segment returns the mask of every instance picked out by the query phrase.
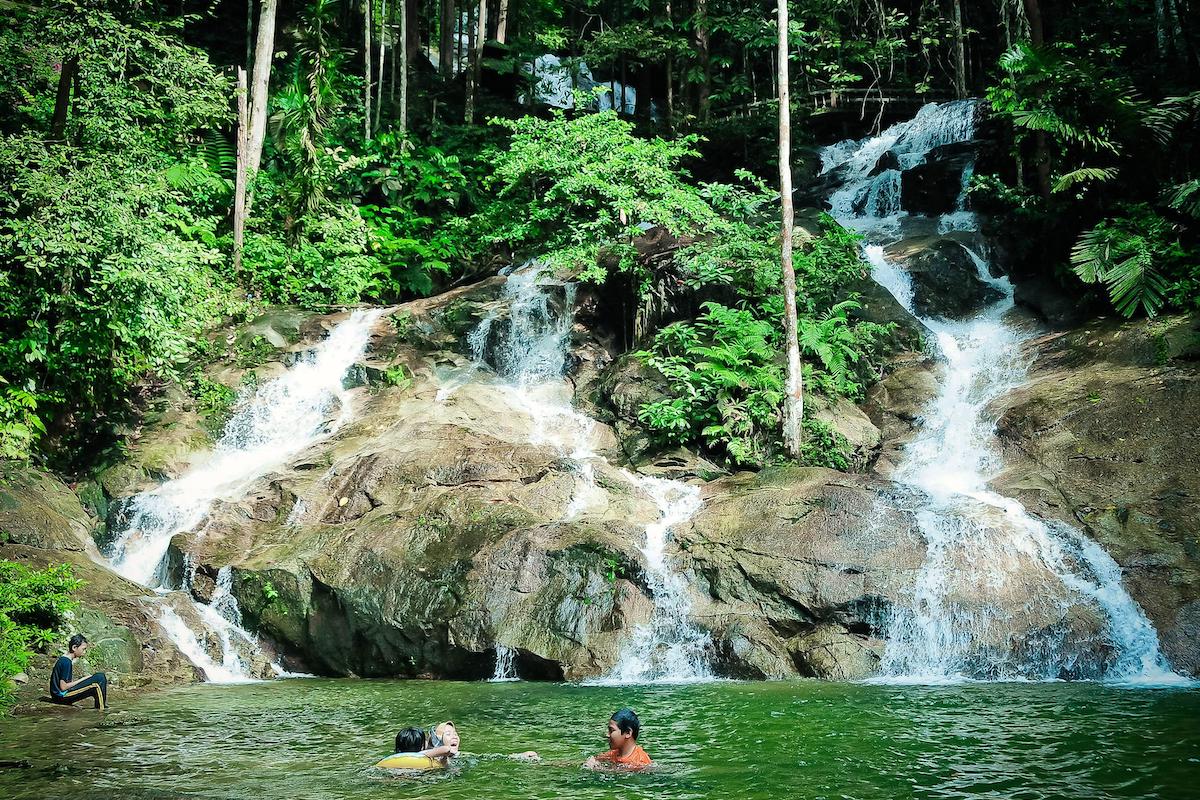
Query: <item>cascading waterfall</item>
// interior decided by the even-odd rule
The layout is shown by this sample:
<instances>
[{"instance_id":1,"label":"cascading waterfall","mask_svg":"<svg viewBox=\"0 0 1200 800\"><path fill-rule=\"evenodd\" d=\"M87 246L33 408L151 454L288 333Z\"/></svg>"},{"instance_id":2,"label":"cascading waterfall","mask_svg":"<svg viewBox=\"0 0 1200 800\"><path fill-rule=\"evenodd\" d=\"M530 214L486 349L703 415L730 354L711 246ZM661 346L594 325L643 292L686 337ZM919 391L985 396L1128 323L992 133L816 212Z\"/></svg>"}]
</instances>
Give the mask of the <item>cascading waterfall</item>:
<instances>
[{"instance_id":1,"label":"cascading waterfall","mask_svg":"<svg viewBox=\"0 0 1200 800\"><path fill-rule=\"evenodd\" d=\"M702 506L699 488L678 481L628 474L629 479L643 489L658 504L661 517L646 527L646 543L642 549L654 602L653 614L648 622L635 628L631 640L626 643L616 667L602 683L672 683L711 680L713 676L708 666L712 638L689 621L691 603L683 577L673 569L666 556L665 547L672 528L690 519Z\"/></svg>"},{"instance_id":2,"label":"cascading waterfall","mask_svg":"<svg viewBox=\"0 0 1200 800\"><path fill-rule=\"evenodd\" d=\"M127 509L128 523L109 548L113 570L142 585L167 592L166 555L172 537L200 526L214 500L239 497L247 484L336 429L350 416L350 394L342 385L346 372L362 355L379 312L355 311L348 320L337 326L324 341L280 377L261 386L253 394L243 397L208 459L179 477L132 498ZM216 664L179 614L164 602L161 619L164 628L184 653L213 681L245 680L246 666L238 650L253 644L253 636L242 629L240 612L231 591L232 574L227 566L219 571L211 605L196 603L197 615L221 642L222 662ZM292 509L297 517L303 508Z\"/></svg>"},{"instance_id":3,"label":"cascading waterfall","mask_svg":"<svg viewBox=\"0 0 1200 800\"><path fill-rule=\"evenodd\" d=\"M595 422L573 408L563 382L573 322L574 286L547 278L541 265L532 261L509 273L505 290L507 319L497 314L484 319L468 338L474 359L481 363L491 363L508 382L502 388L513 405L526 411L533 423L532 444L551 444L574 463L577 474L576 487L562 517L569 520L581 515L604 496L595 482L595 469L604 460L594 449ZM685 583L666 558L665 547L671 528L688 520L701 506L699 490L682 482L625 473L629 479L652 498L660 510L660 519L647 527L644 553L655 609L651 622L636 629L611 676L601 682L610 683L704 680L712 677L707 665L710 637L687 621L690 607ZM498 644L495 680L515 678L512 649ZM561 310L555 310L555 295L561 293Z\"/></svg>"},{"instance_id":4,"label":"cascading waterfall","mask_svg":"<svg viewBox=\"0 0 1200 800\"><path fill-rule=\"evenodd\" d=\"M578 476L572 499L564 511L564 518L573 519L593 504L601 494L595 483L595 466L600 457L595 451L595 423L572 406L570 395L562 380L569 350L575 293L575 285L554 280L544 275L544 266L535 260L509 272L505 288L507 319L503 320L495 315L484 318L468 338L473 358L480 363L490 363L507 382L502 388L512 404L526 412L532 423L531 444L549 444L573 463ZM563 310L556 312L553 306L554 294L559 294Z\"/></svg>"},{"instance_id":5,"label":"cascading waterfall","mask_svg":"<svg viewBox=\"0 0 1200 800\"><path fill-rule=\"evenodd\" d=\"M942 682L966 679L1049 679L1077 677L1153 683L1179 681L1160 653L1156 631L1121 583L1121 569L1101 547L1070 526L1044 521L1028 513L1020 503L987 489L988 478L1001 467L994 449L994 419L987 414L987 404L1024 382L1028 364L1023 348L1033 333L1012 318L1013 292L1008 280L992 278L980 253L968 249L982 279L1002 292L1001 299L963 321L921 317L913 311L914 290L909 274L885 255L884 245L901 238L905 221L899 193L902 171L920 163L934 146L971 140L976 104L964 101L924 107L914 119L861 142L840 142L822 152L825 172L838 171L845 181L830 201L838 221L864 233L874 278L930 329L933 348L948 367L939 393L927 409L892 478L907 489L900 501L909 505L926 543L926 556L906 603L899 603L884 624L888 636L882 663L883 680ZM977 232L978 223L966 208L967 173L955 212L938 220L938 230ZM1069 619L1081 607L1100 619L1105 630L1090 635L1073 630ZM875 171L887 153L887 162L900 168Z\"/></svg>"},{"instance_id":6,"label":"cascading waterfall","mask_svg":"<svg viewBox=\"0 0 1200 800\"><path fill-rule=\"evenodd\" d=\"M519 680L515 662L516 651L512 648L498 643L495 648L496 654L496 662L491 682L510 682Z\"/></svg>"}]
</instances>

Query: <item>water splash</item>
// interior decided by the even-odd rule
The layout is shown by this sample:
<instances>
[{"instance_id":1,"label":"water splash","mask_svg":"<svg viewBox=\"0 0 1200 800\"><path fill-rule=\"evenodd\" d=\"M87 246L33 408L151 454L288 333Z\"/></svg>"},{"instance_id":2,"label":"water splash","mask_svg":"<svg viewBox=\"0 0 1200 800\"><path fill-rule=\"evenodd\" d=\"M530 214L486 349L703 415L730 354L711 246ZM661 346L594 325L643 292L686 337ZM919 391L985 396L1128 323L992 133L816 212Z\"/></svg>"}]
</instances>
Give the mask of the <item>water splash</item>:
<instances>
[{"instance_id":1,"label":"water splash","mask_svg":"<svg viewBox=\"0 0 1200 800\"><path fill-rule=\"evenodd\" d=\"M467 338L476 362L492 364L508 383L501 387L514 407L522 409L531 417L530 443L551 445L572 462L576 473L575 488L561 518L574 519L603 502L606 493L596 484L596 468L606 462L594 449L596 423L573 407L562 380L566 368L573 322L574 286L552 279L536 261L509 273L505 291L507 318L498 311L482 321ZM710 637L689 622L690 605L685 582L664 556L670 528L690 518L700 507L699 490L681 482L628 474L629 479L646 491L660 508L660 519L647 527L644 553L655 609L651 622L635 629L613 673L603 682L614 683L675 682L713 679L707 666ZM497 644L497 675L508 650Z\"/></svg>"},{"instance_id":2,"label":"water splash","mask_svg":"<svg viewBox=\"0 0 1200 800\"><path fill-rule=\"evenodd\" d=\"M967 102L926 107L912 120L858 143L839 142L821 155L827 170L840 170L846 181L830 200L840 222L862 230L870 243L863 249L875 279L929 329L931 349L946 363L946 376L936 398L929 405L892 478L905 488L895 500L911 511L926 544L926 555L910 593L885 623L887 638L882 665L883 681L941 683L972 679L1051 679L1101 677L1122 682L1173 683L1180 681L1161 654L1156 630L1122 585L1120 568L1099 545L1074 528L1034 517L1018 502L987 489L988 478L1003 467L994 446L994 421L988 404L1026 381L1028 362L1024 346L1035 332L1012 321L1013 289L1007 279L992 277L981 254L967 247L982 280L1001 291L1001 298L968 320L921 318L914 313L912 280L906 271L887 257L883 245L896 239L905 214L888 195L893 179L870 174L882 157L902 170L923 162L932 147L971 139L976 106ZM978 230L978 220L967 210L966 191L973 165L964 170L956 212L938 219L938 230ZM1090 631L1075 618L1081 613L1100 620L1103 631Z\"/></svg>"},{"instance_id":3,"label":"water splash","mask_svg":"<svg viewBox=\"0 0 1200 800\"><path fill-rule=\"evenodd\" d=\"M528 414L531 426L530 443L537 445L549 445L570 461L577 475L575 490L563 514L564 519L573 519L600 501L604 495L595 484L595 468L602 459L595 450L596 426L594 420L573 408L569 391L562 379L566 370L572 332L575 285L559 281L548 275L540 262L532 261L509 273L505 288L504 318L499 310L481 321L467 338L475 362L491 364L506 381L500 389L512 405Z\"/></svg>"},{"instance_id":4,"label":"water splash","mask_svg":"<svg viewBox=\"0 0 1200 800\"><path fill-rule=\"evenodd\" d=\"M342 382L347 371L362 355L380 311L357 311L334 329L327 338L281 376L240 399L236 411L207 460L184 474L130 500L127 528L119 533L110 549L112 568L122 576L148 587L165 591L168 579L166 557L172 537L200 526L214 501L240 498L246 485L335 430L350 416L350 396ZM253 637L242 628L240 611L230 590L232 576L227 566L219 571L211 605L195 604L198 619L221 641L222 663L215 662L183 619L165 603L159 621L178 647L213 681L249 680L240 651L247 646L257 651ZM303 504L298 500L288 519L303 513ZM192 578L190 558L185 564L185 582Z\"/></svg>"}]
</instances>

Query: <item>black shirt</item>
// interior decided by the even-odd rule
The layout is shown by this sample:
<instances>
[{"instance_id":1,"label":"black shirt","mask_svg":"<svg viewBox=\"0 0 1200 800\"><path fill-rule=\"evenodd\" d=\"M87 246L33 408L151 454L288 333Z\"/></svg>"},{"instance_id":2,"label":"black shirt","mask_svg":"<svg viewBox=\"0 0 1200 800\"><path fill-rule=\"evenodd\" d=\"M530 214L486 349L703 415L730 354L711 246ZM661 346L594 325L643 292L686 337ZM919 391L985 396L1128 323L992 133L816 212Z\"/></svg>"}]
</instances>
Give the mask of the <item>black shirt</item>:
<instances>
[{"instance_id":1,"label":"black shirt","mask_svg":"<svg viewBox=\"0 0 1200 800\"><path fill-rule=\"evenodd\" d=\"M73 673L73 661L67 656L60 656L57 660L52 671L50 678L50 691L52 696L57 697L63 697L63 691L60 687L60 681L71 682Z\"/></svg>"}]
</instances>

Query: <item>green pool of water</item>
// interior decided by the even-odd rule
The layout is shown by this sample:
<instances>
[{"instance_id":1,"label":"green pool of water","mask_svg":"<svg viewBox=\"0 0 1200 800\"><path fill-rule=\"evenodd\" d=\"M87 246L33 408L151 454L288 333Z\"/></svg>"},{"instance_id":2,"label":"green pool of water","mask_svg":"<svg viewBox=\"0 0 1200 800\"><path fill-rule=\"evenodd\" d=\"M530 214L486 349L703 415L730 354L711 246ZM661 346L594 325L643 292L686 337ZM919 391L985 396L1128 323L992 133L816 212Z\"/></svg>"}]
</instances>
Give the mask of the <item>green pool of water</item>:
<instances>
[{"instance_id":1,"label":"green pool of water","mask_svg":"<svg viewBox=\"0 0 1200 800\"><path fill-rule=\"evenodd\" d=\"M926 687L787 682L634 687L312 679L238 686L193 686L147 696L103 716L93 711L0 720L0 761L28 760L30 767L0 769L0 797L17 798L436 798L483 800L550 798L722 798L1087 798L1195 797L1200 790L1200 691L1179 689L1139 690L1088 684L1005 684ZM398 778L369 768L388 753L396 728L412 723L428 725L448 717L459 725L466 754L458 768L436 777ZM622 704L634 707L643 720L642 744L661 766L651 773L618 775L588 773L571 765L604 748L603 731L609 714ZM527 764L497 756L527 749L564 764Z\"/></svg>"}]
</instances>

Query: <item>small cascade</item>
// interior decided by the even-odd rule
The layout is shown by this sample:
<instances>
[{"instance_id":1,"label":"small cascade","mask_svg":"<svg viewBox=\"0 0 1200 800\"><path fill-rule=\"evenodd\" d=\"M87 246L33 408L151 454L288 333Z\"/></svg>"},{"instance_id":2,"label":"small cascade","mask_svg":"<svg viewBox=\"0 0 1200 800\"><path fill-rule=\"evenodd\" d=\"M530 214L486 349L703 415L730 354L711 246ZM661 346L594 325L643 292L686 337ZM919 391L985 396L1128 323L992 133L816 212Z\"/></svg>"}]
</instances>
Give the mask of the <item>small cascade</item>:
<instances>
[{"instance_id":1,"label":"small cascade","mask_svg":"<svg viewBox=\"0 0 1200 800\"><path fill-rule=\"evenodd\" d=\"M495 648L496 654L496 662L493 676L490 680L494 682L511 682L519 680L515 664L516 650L505 645L496 644Z\"/></svg>"},{"instance_id":2,"label":"small cascade","mask_svg":"<svg viewBox=\"0 0 1200 800\"><path fill-rule=\"evenodd\" d=\"M562 380L567 363L573 319L574 287L545 276L542 265L534 261L507 273L505 317L499 312L481 321L468 338L476 362L491 365L508 382L502 386L513 406L525 410L532 422L531 444L551 444L574 464L577 474L574 493L563 513L563 520L576 518L604 499L605 493L596 485L596 468L605 461L594 449L595 422L574 408ZM651 623L637 627L614 672L605 682L632 683L705 680L713 678L707 666L710 637L689 622L690 603L685 582L665 557L665 547L671 528L689 519L701 506L699 490L682 482L627 474L628 478L649 494L661 510L660 519L647 527L644 553L655 609ZM509 648L497 644L496 680L507 674L513 654Z\"/></svg>"},{"instance_id":3,"label":"small cascade","mask_svg":"<svg viewBox=\"0 0 1200 800\"><path fill-rule=\"evenodd\" d=\"M540 262L530 262L509 273L505 289L507 319L496 315L485 318L468 337L473 357L480 364L491 364L506 383L502 388L513 405L527 413L532 423L531 444L552 446L573 464L578 476L574 493L564 512L564 519L574 518L598 501L602 495L595 483L595 465L601 458L595 451L595 422L572 407L570 394L562 379L566 368L572 328L575 285L547 278Z\"/></svg>"},{"instance_id":4,"label":"small cascade","mask_svg":"<svg viewBox=\"0 0 1200 800\"><path fill-rule=\"evenodd\" d=\"M615 668L602 683L670 683L712 680L713 676L708 665L712 644L710 635L689 622L691 603L683 576L673 568L666 556L665 548L672 529L690 519L702 506L699 488L677 481L646 476L626 474L632 481L650 495L660 509L660 519L646 527L646 541L642 549L654 602L653 615L647 623L636 627Z\"/></svg>"},{"instance_id":5,"label":"small cascade","mask_svg":"<svg viewBox=\"0 0 1200 800\"><path fill-rule=\"evenodd\" d=\"M822 152L824 171L839 173L845 181L830 199L838 221L863 232L868 242L863 251L875 279L930 330L933 351L946 363L946 377L891 478L904 487L899 502L911 511L926 542L926 557L908 597L884 623L887 639L882 666L883 680L937 683L967 679L1016 679L1099 678L1156 683L1180 681L1160 653L1156 631L1122 585L1120 568L1101 547L1070 526L1046 522L1027 512L1020 503L987 489L988 479L1002 467L994 445L994 419L988 412L989 403L1025 382L1028 360L1023 347L1034 334L1013 317L1013 290L1007 279L991 277L984 257L968 248L982 281L1001 291L999 300L964 321L922 317L914 313L914 288L908 272L887 257L884 246L901 238L906 216L899 205L885 200L893 179L875 171L877 164L889 164L901 171L921 163L933 147L972 139L975 103L966 101L923 108L914 119L861 142L840 142ZM972 164L964 172L956 211L937 220L939 231L978 232L978 221L967 209L966 192ZM1082 613L1101 621L1103 632L1076 629L1071 620Z\"/></svg>"},{"instance_id":6,"label":"small cascade","mask_svg":"<svg viewBox=\"0 0 1200 800\"><path fill-rule=\"evenodd\" d=\"M355 311L348 320L337 326L328 337L281 376L240 399L236 411L207 459L181 476L130 499L127 527L117 535L109 551L112 568L124 577L151 588L167 592L166 555L172 537L196 528L203 520L213 501L238 498L249 483L335 430L350 416L350 394L342 384L347 371L365 352L371 328L381 312ZM175 609L164 603L161 618L164 629L211 681L247 680L247 666L243 653L258 651L253 636L241 628L241 615L231 590L232 574L226 566L219 571L211 604L195 603L196 616L219 641L223 659L218 665ZM305 511L299 500L289 516L289 524ZM191 564L185 564L185 582L191 579Z\"/></svg>"}]
</instances>

